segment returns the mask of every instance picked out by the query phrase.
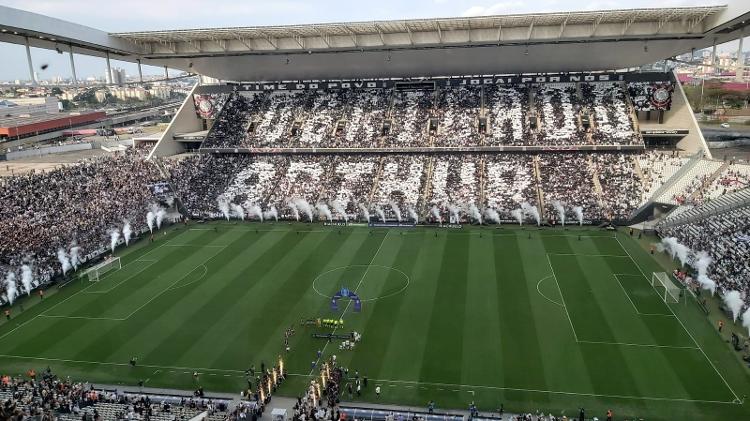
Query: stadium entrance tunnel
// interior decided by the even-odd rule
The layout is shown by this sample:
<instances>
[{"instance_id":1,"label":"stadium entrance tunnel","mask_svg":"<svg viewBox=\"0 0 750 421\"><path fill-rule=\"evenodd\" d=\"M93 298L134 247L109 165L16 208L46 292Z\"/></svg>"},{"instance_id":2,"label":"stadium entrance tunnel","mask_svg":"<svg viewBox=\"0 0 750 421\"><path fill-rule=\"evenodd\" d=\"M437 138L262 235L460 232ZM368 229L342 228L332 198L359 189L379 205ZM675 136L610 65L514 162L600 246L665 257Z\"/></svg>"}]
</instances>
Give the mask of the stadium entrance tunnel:
<instances>
[{"instance_id":1,"label":"stadium entrance tunnel","mask_svg":"<svg viewBox=\"0 0 750 421\"><path fill-rule=\"evenodd\" d=\"M369 302L394 296L403 293L409 285L410 279L408 275L402 271L392 267L380 265L349 265L328 270L318 275L313 281L313 289L319 295L329 300L344 288L356 293L363 303Z\"/></svg>"}]
</instances>

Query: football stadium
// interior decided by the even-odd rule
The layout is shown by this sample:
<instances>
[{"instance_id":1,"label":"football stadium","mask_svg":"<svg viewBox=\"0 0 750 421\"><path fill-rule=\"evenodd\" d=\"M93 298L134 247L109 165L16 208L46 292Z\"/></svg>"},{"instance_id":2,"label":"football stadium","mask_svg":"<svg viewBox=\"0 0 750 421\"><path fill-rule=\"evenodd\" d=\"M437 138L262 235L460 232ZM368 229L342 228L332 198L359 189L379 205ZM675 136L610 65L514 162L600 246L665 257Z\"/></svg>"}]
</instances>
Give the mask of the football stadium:
<instances>
[{"instance_id":1,"label":"football stadium","mask_svg":"<svg viewBox=\"0 0 750 421\"><path fill-rule=\"evenodd\" d=\"M111 60L154 66L183 71L197 80L169 123L152 140L55 167L0 177L0 304L0 418L51 420L424 420L750 420L750 161L712 154L676 72L667 65L680 55L713 47L712 66L718 44L739 40L739 58L750 18L747 2L731 0L722 5L270 26L110 32L0 5L0 42L68 54L75 81L74 52L105 59L109 78ZM6 163L12 163L15 143L1 144ZM27 54L32 83L36 65Z\"/></svg>"}]
</instances>

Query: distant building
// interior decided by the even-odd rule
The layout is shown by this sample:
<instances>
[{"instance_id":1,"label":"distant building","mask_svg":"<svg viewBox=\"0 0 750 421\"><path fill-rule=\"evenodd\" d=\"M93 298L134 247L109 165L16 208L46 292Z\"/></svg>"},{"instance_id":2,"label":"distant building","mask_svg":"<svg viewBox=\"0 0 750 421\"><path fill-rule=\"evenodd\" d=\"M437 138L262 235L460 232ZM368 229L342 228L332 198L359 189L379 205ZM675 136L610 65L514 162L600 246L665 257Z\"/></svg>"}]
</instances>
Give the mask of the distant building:
<instances>
[{"instance_id":1,"label":"distant building","mask_svg":"<svg viewBox=\"0 0 750 421\"><path fill-rule=\"evenodd\" d=\"M125 83L126 79L126 75L125 70L121 68L113 67L109 75L107 75L107 71L105 69L105 74L107 83L119 86L121 86Z\"/></svg>"},{"instance_id":2,"label":"distant building","mask_svg":"<svg viewBox=\"0 0 750 421\"><path fill-rule=\"evenodd\" d=\"M55 114L59 112L58 103L58 98L51 96L45 97L37 97L27 98L23 97L7 98L0 98L0 112L4 115L10 115L14 116L26 114L38 114L42 113L47 114Z\"/></svg>"}]
</instances>

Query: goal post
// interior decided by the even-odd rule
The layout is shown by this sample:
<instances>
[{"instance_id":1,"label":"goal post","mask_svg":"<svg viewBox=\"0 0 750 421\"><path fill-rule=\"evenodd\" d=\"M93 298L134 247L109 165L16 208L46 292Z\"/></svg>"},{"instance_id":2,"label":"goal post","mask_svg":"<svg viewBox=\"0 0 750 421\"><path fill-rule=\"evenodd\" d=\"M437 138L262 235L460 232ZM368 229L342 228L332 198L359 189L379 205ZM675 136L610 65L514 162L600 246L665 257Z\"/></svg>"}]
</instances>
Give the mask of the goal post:
<instances>
[{"instance_id":1,"label":"goal post","mask_svg":"<svg viewBox=\"0 0 750 421\"><path fill-rule=\"evenodd\" d=\"M651 284L663 300L667 303L678 303L680 299L680 294L681 290L679 286L674 283L667 273L663 272L652 272Z\"/></svg>"},{"instance_id":2,"label":"goal post","mask_svg":"<svg viewBox=\"0 0 750 421\"><path fill-rule=\"evenodd\" d=\"M95 265L88 269L86 272L87 277L90 282L97 282L106 274L112 271L121 269L120 257L113 257Z\"/></svg>"}]
</instances>

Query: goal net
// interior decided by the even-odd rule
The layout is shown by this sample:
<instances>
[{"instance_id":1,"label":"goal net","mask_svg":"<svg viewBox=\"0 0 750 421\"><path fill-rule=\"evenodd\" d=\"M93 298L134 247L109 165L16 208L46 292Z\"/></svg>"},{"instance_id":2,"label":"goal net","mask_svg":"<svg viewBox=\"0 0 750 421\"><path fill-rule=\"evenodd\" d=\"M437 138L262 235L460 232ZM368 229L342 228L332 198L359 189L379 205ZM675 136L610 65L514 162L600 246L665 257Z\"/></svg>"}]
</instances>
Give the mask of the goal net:
<instances>
[{"instance_id":1,"label":"goal net","mask_svg":"<svg viewBox=\"0 0 750 421\"><path fill-rule=\"evenodd\" d=\"M90 282L98 282L105 274L115 270L119 270L121 267L120 257L113 257L102 262L88 269L86 273Z\"/></svg>"},{"instance_id":2,"label":"goal net","mask_svg":"<svg viewBox=\"0 0 750 421\"><path fill-rule=\"evenodd\" d=\"M668 303L678 303L680 295L680 287L676 285L666 272L652 272L651 284L659 294L664 301Z\"/></svg>"}]
</instances>

